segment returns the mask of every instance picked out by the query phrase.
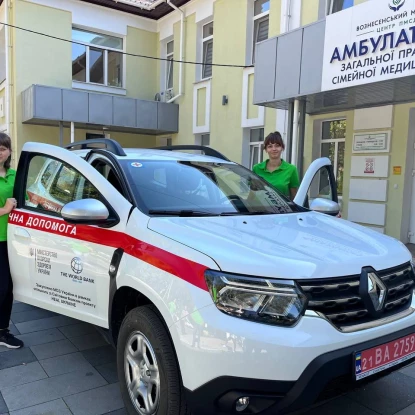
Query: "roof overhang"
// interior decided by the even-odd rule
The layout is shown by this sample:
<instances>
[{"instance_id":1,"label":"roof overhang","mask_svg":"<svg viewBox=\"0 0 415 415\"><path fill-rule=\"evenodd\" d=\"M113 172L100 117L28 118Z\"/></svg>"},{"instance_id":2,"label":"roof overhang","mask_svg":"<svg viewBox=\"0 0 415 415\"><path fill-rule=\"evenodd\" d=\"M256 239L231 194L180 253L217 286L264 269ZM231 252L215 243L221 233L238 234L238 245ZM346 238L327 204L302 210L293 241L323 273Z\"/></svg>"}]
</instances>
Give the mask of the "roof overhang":
<instances>
[{"instance_id":1,"label":"roof overhang","mask_svg":"<svg viewBox=\"0 0 415 415\"><path fill-rule=\"evenodd\" d=\"M144 17L155 20L158 20L175 10L164 0L78 0L104 7ZM191 0L171 0L171 3L178 7L180 7L189 2ZM0 6L4 1L0 0Z\"/></svg>"},{"instance_id":2,"label":"roof overhang","mask_svg":"<svg viewBox=\"0 0 415 415\"><path fill-rule=\"evenodd\" d=\"M78 0L104 7L144 17L155 20L158 20L175 10L164 0ZM189 2L191 0L171 0L172 4L178 7L180 7Z\"/></svg>"},{"instance_id":3,"label":"roof overhang","mask_svg":"<svg viewBox=\"0 0 415 415\"><path fill-rule=\"evenodd\" d=\"M412 55L415 39L409 17L415 12L412 8L413 2L402 2L396 7L390 7L390 0L377 0L376 8L370 1L334 14L325 19L259 43L256 48L254 98L254 104L286 110L294 99L306 100L306 113L313 114L341 111L351 109L415 101L415 64ZM388 26L388 31L384 32L386 22L395 22Z\"/></svg>"}]
</instances>

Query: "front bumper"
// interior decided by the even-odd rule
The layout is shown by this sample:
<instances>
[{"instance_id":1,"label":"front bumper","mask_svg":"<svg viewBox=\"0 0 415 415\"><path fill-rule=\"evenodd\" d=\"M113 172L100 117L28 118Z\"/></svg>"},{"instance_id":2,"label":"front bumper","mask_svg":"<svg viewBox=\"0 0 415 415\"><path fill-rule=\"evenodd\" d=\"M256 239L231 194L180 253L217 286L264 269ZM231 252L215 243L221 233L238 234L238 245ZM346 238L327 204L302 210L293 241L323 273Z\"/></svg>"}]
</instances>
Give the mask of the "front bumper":
<instances>
[{"instance_id":1,"label":"front bumper","mask_svg":"<svg viewBox=\"0 0 415 415\"><path fill-rule=\"evenodd\" d=\"M326 388L332 384L341 383L340 387L343 392L348 387L356 387L371 382L412 362L415 358L358 382L353 380L353 356L354 352L372 348L415 332L415 324L397 332L372 340L320 355L308 365L297 381L285 381L265 380L227 376L219 377L192 391L186 389L187 399L194 412L199 415L216 414L241 414L280 415L309 406L326 392L333 393ZM250 404L244 412L236 412L235 405L238 399L245 396L250 397Z\"/></svg>"}]
</instances>

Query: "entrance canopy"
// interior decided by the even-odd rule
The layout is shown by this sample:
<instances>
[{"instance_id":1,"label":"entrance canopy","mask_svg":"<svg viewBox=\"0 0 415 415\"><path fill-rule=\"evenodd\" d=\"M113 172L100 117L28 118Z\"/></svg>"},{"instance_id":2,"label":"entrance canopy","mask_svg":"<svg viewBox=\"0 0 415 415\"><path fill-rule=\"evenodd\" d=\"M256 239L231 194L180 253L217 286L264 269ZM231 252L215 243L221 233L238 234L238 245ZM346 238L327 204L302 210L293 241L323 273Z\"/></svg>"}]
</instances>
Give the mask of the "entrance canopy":
<instances>
[{"instance_id":1,"label":"entrance canopy","mask_svg":"<svg viewBox=\"0 0 415 415\"><path fill-rule=\"evenodd\" d=\"M301 28L267 40L257 45L254 94L254 104L287 110L292 99L306 100L306 113L311 114L333 112L342 110L415 101L415 0L377 0L369 1L329 16L325 19Z\"/></svg>"}]
</instances>

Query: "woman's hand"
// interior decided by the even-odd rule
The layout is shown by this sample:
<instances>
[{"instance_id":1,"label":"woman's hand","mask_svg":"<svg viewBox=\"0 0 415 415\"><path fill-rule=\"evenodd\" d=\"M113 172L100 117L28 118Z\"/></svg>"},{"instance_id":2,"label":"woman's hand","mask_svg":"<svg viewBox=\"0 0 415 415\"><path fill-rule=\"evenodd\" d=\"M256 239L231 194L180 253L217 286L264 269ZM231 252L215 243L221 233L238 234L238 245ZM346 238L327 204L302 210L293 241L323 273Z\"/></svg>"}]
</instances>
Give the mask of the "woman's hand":
<instances>
[{"instance_id":1,"label":"woman's hand","mask_svg":"<svg viewBox=\"0 0 415 415\"><path fill-rule=\"evenodd\" d=\"M4 207L6 215L7 214L9 213L16 207L17 203L16 199L12 198L8 198Z\"/></svg>"}]
</instances>

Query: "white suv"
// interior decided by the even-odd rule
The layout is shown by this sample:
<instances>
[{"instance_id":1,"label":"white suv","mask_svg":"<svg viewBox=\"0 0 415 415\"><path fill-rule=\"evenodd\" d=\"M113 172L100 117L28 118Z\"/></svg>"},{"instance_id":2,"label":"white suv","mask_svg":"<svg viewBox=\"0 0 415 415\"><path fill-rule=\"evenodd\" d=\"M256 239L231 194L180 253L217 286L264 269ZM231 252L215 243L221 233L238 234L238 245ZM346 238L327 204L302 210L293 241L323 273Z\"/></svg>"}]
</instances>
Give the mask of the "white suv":
<instances>
[{"instance_id":1,"label":"white suv","mask_svg":"<svg viewBox=\"0 0 415 415\"><path fill-rule=\"evenodd\" d=\"M283 414L314 402L330 383L344 376L355 383L362 379L395 370L415 356L414 273L409 252L401 242L366 228L335 217L339 210L332 168L329 159L318 159L307 170L294 204L246 168L230 161L212 149L193 146L185 146L160 149L124 149L115 141L105 139L74 143L67 149L40 143L26 143L21 154L15 188L18 208L10 214L8 234L10 260L15 299L96 325L104 329L117 349L119 379L126 407L130 414L154 415L214 414ZM204 155L181 150L204 150Z\"/></svg>"}]
</instances>

